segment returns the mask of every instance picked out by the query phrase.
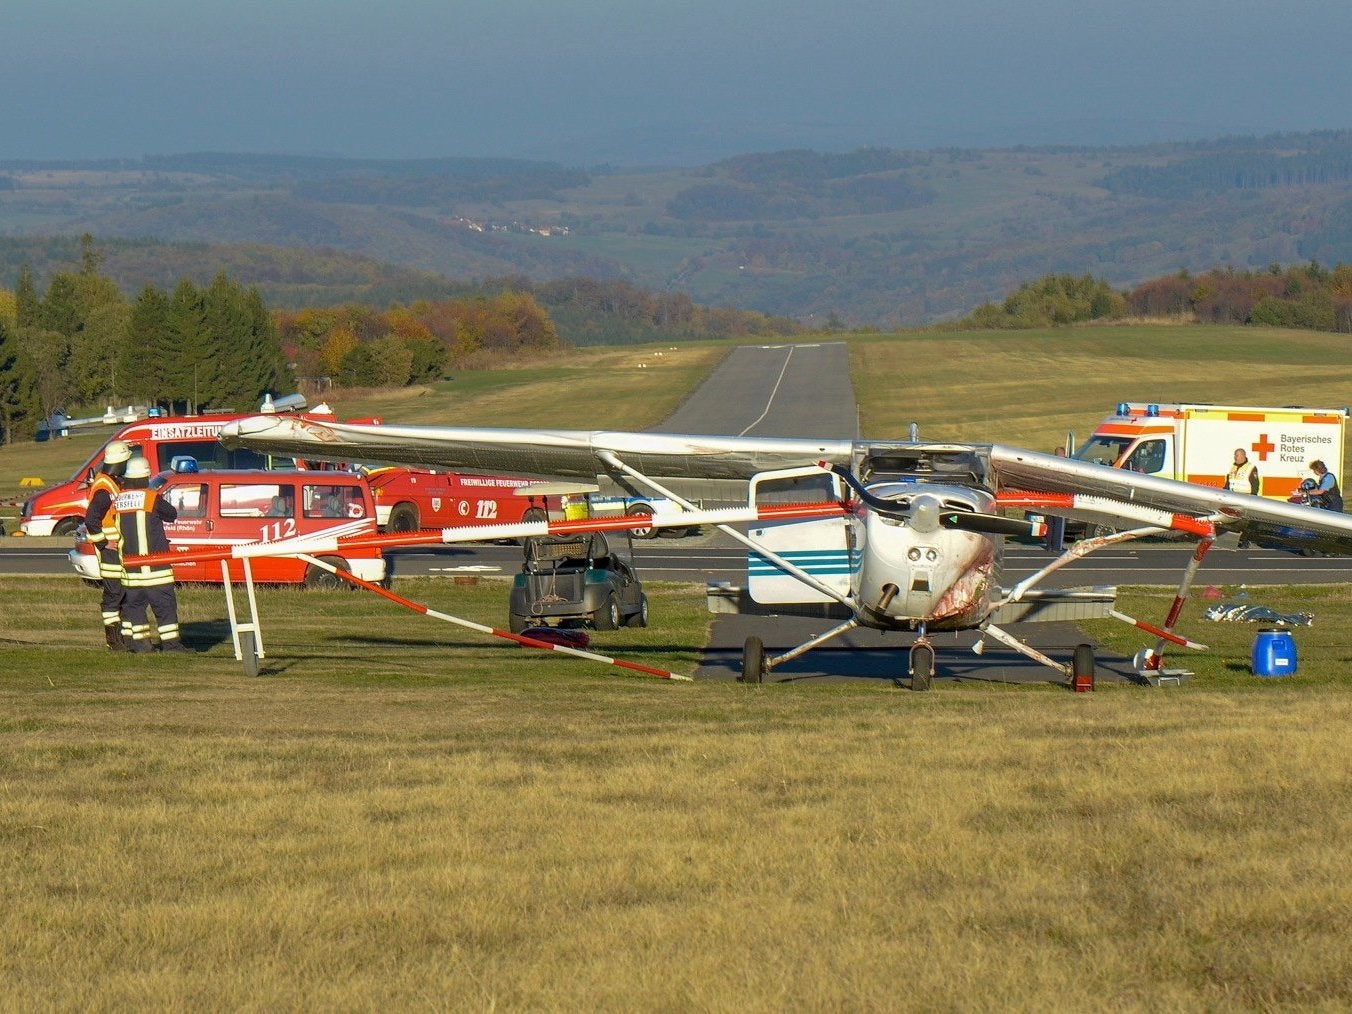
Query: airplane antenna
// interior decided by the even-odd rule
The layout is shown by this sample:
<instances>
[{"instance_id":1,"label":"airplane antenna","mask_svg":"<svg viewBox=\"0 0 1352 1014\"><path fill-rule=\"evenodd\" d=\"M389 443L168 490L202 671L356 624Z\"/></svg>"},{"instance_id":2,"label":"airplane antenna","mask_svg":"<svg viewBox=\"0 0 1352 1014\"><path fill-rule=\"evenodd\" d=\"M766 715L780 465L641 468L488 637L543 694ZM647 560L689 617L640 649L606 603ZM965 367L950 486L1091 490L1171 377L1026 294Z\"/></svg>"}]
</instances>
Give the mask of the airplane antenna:
<instances>
[{"instance_id":1,"label":"airplane antenna","mask_svg":"<svg viewBox=\"0 0 1352 1014\"><path fill-rule=\"evenodd\" d=\"M912 422L909 426L909 441L913 443L918 441L918 423Z\"/></svg>"}]
</instances>

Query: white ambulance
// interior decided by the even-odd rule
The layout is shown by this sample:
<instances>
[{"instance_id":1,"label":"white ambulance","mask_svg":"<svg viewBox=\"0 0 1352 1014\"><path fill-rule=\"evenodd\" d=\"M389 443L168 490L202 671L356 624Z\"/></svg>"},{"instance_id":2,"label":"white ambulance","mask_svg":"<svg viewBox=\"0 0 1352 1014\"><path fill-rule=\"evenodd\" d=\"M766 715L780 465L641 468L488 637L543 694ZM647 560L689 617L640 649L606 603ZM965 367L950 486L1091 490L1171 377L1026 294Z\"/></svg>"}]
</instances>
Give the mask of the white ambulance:
<instances>
[{"instance_id":1,"label":"white ambulance","mask_svg":"<svg viewBox=\"0 0 1352 1014\"><path fill-rule=\"evenodd\" d=\"M1089 440L1074 453L1076 458L1163 477L1223 488L1237 449L1243 449L1259 474L1261 496L1286 500L1310 474L1308 466L1312 460L1321 460L1341 479L1348 409L1274 408L1208 405L1123 402L1097 426Z\"/></svg>"}]
</instances>

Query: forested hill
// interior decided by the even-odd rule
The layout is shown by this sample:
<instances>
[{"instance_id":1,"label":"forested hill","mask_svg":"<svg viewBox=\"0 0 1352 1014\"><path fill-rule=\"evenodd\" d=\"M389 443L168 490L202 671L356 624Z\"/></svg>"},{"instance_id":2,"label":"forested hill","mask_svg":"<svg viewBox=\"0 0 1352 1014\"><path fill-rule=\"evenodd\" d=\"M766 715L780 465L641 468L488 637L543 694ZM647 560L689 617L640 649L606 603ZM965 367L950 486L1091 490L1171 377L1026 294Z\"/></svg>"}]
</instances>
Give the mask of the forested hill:
<instances>
[{"instance_id":1,"label":"forested hill","mask_svg":"<svg viewBox=\"0 0 1352 1014\"><path fill-rule=\"evenodd\" d=\"M377 309L429 300L491 298L505 292L529 294L547 311L561 340L576 345L627 344L751 335L784 336L803 330L795 320L737 308L700 306L684 293L648 291L621 278L566 277L540 281L519 273L467 282L335 250L246 244L167 243L154 240L108 240L98 242L100 272L130 299L148 284L169 292L184 279L204 288L222 273L241 285L255 289L270 308L284 310L358 304ZM78 270L85 256L80 239L72 237L0 239L0 291L11 285L25 265L42 285L56 274Z\"/></svg>"},{"instance_id":2,"label":"forested hill","mask_svg":"<svg viewBox=\"0 0 1352 1014\"><path fill-rule=\"evenodd\" d=\"M818 152L796 151L751 154L696 168L654 171L494 159L353 160L291 156L207 154L77 163L0 162L0 236L94 234L110 255L109 270L135 247L116 248L113 237L228 245L228 261L211 265L256 283L272 302L289 305L355 298L430 284L518 275L538 283L581 276L624 281L644 290L686 292L697 304L739 306L820 324L917 324L960 315L1033 277L1090 272L1121 288L1182 270L1259 269L1275 264L1352 262L1352 130L1121 148ZM318 249L318 263L263 251L263 246ZM178 264L149 279L213 275Z\"/></svg>"}]
</instances>

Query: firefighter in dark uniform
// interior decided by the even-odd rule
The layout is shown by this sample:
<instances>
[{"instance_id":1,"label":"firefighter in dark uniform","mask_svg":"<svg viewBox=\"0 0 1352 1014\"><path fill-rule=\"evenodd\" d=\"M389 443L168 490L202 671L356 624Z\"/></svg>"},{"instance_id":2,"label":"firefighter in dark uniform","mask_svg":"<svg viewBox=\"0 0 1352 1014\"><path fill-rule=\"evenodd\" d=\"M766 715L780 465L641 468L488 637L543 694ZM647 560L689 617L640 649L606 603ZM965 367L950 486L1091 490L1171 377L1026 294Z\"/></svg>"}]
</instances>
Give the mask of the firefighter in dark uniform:
<instances>
[{"instance_id":1,"label":"firefighter in dark uniform","mask_svg":"<svg viewBox=\"0 0 1352 1014\"><path fill-rule=\"evenodd\" d=\"M163 523L176 521L177 512L173 505L149 488L150 464L144 457L136 456L128 461L124 475L123 490L113 499L124 571L123 583L126 593L122 616L130 631L130 650L134 653L146 653L153 650L148 608L154 613L160 647L164 651L190 651L181 641L172 568L169 564L126 566L126 559L136 556L167 552L170 548Z\"/></svg>"},{"instance_id":2,"label":"firefighter in dark uniform","mask_svg":"<svg viewBox=\"0 0 1352 1014\"><path fill-rule=\"evenodd\" d=\"M107 645L110 650L120 651L127 647L121 628L121 611L125 596L122 580L122 566L117 547L118 530L112 508L114 498L120 490L125 467L132 455L131 448L124 440L113 440L105 447L103 460L91 484L85 519L86 541L94 547L99 563L100 578L102 582L101 617Z\"/></svg>"}]
</instances>

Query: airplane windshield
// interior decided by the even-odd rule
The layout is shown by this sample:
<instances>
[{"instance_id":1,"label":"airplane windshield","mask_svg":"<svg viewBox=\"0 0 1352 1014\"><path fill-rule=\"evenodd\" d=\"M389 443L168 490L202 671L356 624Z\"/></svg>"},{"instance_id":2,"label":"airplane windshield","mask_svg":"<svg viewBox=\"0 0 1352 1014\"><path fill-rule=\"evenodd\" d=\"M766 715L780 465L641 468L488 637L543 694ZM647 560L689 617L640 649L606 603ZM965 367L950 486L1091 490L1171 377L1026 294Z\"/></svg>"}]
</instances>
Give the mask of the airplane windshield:
<instances>
[{"instance_id":1,"label":"airplane windshield","mask_svg":"<svg viewBox=\"0 0 1352 1014\"><path fill-rule=\"evenodd\" d=\"M1118 460L1130 442L1130 437L1112 437L1096 435L1092 437L1076 451L1074 458L1093 463L1111 466Z\"/></svg>"}]
</instances>

